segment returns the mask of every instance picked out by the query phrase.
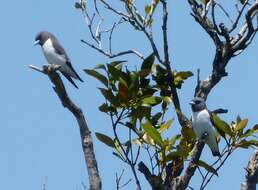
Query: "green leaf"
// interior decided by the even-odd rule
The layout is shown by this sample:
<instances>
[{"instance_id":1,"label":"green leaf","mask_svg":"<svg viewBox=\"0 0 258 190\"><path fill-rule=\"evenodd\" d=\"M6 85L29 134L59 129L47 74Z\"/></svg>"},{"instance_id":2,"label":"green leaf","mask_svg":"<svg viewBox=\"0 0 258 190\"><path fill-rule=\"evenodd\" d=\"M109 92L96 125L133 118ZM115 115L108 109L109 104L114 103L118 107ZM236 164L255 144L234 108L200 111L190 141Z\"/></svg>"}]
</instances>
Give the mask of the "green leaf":
<instances>
[{"instance_id":1,"label":"green leaf","mask_svg":"<svg viewBox=\"0 0 258 190\"><path fill-rule=\"evenodd\" d=\"M122 61L114 61L108 64L111 65L116 68L119 69L123 68L122 67L122 64L128 61L125 60L120 60Z\"/></svg>"},{"instance_id":2,"label":"green leaf","mask_svg":"<svg viewBox=\"0 0 258 190\"><path fill-rule=\"evenodd\" d=\"M106 71L106 66L103 64L98 64L93 68L96 69L102 69Z\"/></svg>"},{"instance_id":3,"label":"green leaf","mask_svg":"<svg viewBox=\"0 0 258 190\"><path fill-rule=\"evenodd\" d=\"M185 80L190 77L194 75L193 74L191 71L179 71L181 72L177 72L175 76L176 77L178 77L184 80Z\"/></svg>"},{"instance_id":4,"label":"green leaf","mask_svg":"<svg viewBox=\"0 0 258 190\"><path fill-rule=\"evenodd\" d=\"M225 137L225 135L223 136L223 134L221 132L228 134L230 137L231 135L232 137L233 133L229 125L230 124L228 124L224 121L219 118L216 114L212 113L212 119L218 131L221 135L222 136Z\"/></svg>"},{"instance_id":5,"label":"green leaf","mask_svg":"<svg viewBox=\"0 0 258 190\"><path fill-rule=\"evenodd\" d=\"M168 130L172 124L174 120L172 119L169 120L165 123L160 126L159 131L160 133L164 133L163 132Z\"/></svg>"},{"instance_id":6,"label":"green leaf","mask_svg":"<svg viewBox=\"0 0 258 190\"><path fill-rule=\"evenodd\" d=\"M242 120L240 116L241 115L237 115L236 122L238 123Z\"/></svg>"},{"instance_id":7,"label":"green leaf","mask_svg":"<svg viewBox=\"0 0 258 190\"><path fill-rule=\"evenodd\" d=\"M114 139L114 143L116 151L121 155L123 154L122 147L120 145L119 141L116 139Z\"/></svg>"},{"instance_id":8,"label":"green leaf","mask_svg":"<svg viewBox=\"0 0 258 190\"><path fill-rule=\"evenodd\" d=\"M143 70L138 71L138 74L140 77L142 79L147 76L148 76L151 71L152 70L145 69Z\"/></svg>"},{"instance_id":9,"label":"green leaf","mask_svg":"<svg viewBox=\"0 0 258 190\"><path fill-rule=\"evenodd\" d=\"M109 111L109 107L107 103L103 103L100 107L99 105L99 109L102 113L103 112L107 113Z\"/></svg>"},{"instance_id":10,"label":"green leaf","mask_svg":"<svg viewBox=\"0 0 258 190\"><path fill-rule=\"evenodd\" d=\"M129 75L128 77L127 74L114 66L110 64L108 66L107 64L108 70L110 74L114 79L114 80L119 81L123 83L124 83L127 87L130 79Z\"/></svg>"},{"instance_id":11,"label":"green leaf","mask_svg":"<svg viewBox=\"0 0 258 190\"><path fill-rule=\"evenodd\" d=\"M151 119L154 123L154 121L158 121L162 116L162 114L163 113L159 112L157 113L153 116L152 117Z\"/></svg>"},{"instance_id":12,"label":"green leaf","mask_svg":"<svg viewBox=\"0 0 258 190\"><path fill-rule=\"evenodd\" d=\"M186 156L185 152L182 150L179 150L171 152L167 155L166 156L166 162L168 162L175 159L179 157L183 157Z\"/></svg>"},{"instance_id":13,"label":"green leaf","mask_svg":"<svg viewBox=\"0 0 258 190\"><path fill-rule=\"evenodd\" d=\"M152 1L153 7L154 11L157 6L160 0L154 0Z\"/></svg>"},{"instance_id":14,"label":"green leaf","mask_svg":"<svg viewBox=\"0 0 258 190\"><path fill-rule=\"evenodd\" d=\"M151 107L141 106L140 106L135 109L133 109L131 115L132 119L134 118L142 120L141 119L145 117L147 118L150 118L151 111Z\"/></svg>"},{"instance_id":15,"label":"green leaf","mask_svg":"<svg viewBox=\"0 0 258 190\"><path fill-rule=\"evenodd\" d=\"M118 93L121 100L126 101L127 101L129 97L127 96L129 95L127 86L120 82L119 83L119 92Z\"/></svg>"},{"instance_id":16,"label":"green leaf","mask_svg":"<svg viewBox=\"0 0 258 190\"><path fill-rule=\"evenodd\" d=\"M239 131L244 129L247 125L248 121L248 119L244 119L242 120L238 123L237 124L235 128L234 129L235 131Z\"/></svg>"},{"instance_id":17,"label":"green leaf","mask_svg":"<svg viewBox=\"0 0 258 190\"><path fill-rule=\"evenodd\" d=\"M145 11L146 15L149 15L151 11L151 6L150 5L146 5L145 7Z\"/></svg>"},{"instance_id":18,"label":"green leaf","mask_svg":"<svg viewBox=\"0 0 258 190\"><path fill-rule=\"evenodd\" d=\"M182 135L187 141L191 141L197 138L196 137L196 136L192 128L188 127L182 127L181 130Z\"/></svg>"},{"instance_id":19,"label":"green leaf","mask_svg":"<svg viewBox=\"0 0 258 190\"><path fill-rule=\"evenodd\" d=\"M99 88L99 89L104 97L109 101L112 103L114 103L115 97L112 92L113 91L109 89Z\"/></svg>"},{"instance_id":20,"label":"green leaf","mask_svg":"<svg viewBox=\"0 0 258 190\"><path fill-rule=\"evenodd\" d=\"M87 73L89 75L94 77L104 84L107 88L108 86L108 80L105 76L94 70L86 69L84 69L85 73Z\"/></svg>"},{"instance_id":21,"label":"green leaf","mask_svg":"<svg viewBox=\"0 0 258 190\"><path fill-rule=\"evenodd\" d=\"M252 135L257 131L253 129L247 129L244 133L239 135L240 138L243 138L248 137Z\"/></svg>"},{"instance_id":22,"label":"green leaf","mask_svg":"<svg viewBox=\"0 0 258 190\"><path fill-rule=\"evenodd\" d=\"M130 83L129 88L128 88L131 93L135 95L138 94L139 90L139 78L137 73L135 72L130 72L129 76L130 78Z\"/></svg>"},{"instance_id":23,"label":"green leaf","mask_svg":"<svg viewBox=\"0 0 258 190\"><path fill-rule=\"evenodd\" d=\"M141 66L141 70L151 70L153 64L155 60L155 56L153 52L152 54L147 57L143 62Z\"/></svg>"},{"instance_id":24,"label":"green leaf","mask_svg":"<svg viewBox=\"0 0 258 190\"><path fill-rule=\"evenodd\" d=\"M172 136L172 139L171 137L169 144L171 145L169 146L174 146L177 140L179 140L181 137L181 135L174 135L176 136Z\"/></svg>"},{"instance_id":25,"label":"green leaf","mask_svg":"<svg viewBox=\"0 0 258 190\"><path fill-rule=\"evenodd\" d=\"M161 147L163 146L163 143L161 135L152 125L148 120L146 123L144 123L141 125L144 130L149 137L153 139L155 143Z\"/></svg>"},{"instance_id":26,"label":"green leaf","mask_svg":"<svg viewBox=\"0 0 258 190\"><path fill-rule=\"evenodd\" d=\"M253 126L253 130L254 130L258 131L258 124L256 124Z\"/></svg>"},{"instance_id":27,"label":"green leaf","mask_svg":"<svg viewBox=\"0 0 258 190\"><path fill-rule=\"evenodd\" d=\"M152 65L153 65L155 60L155 56L153 52L152 54L147 57L143 62L141 66L141 70L138 73L141 78L142 79L150 74L151 72Z\"/></svg>"},{"instance_id":28,"label":"green leaf","mask_svg":"<svg viewBox=\"0 0 258 190\"><path fill-rule=\"evenodd\" d=\"M193 73L190 71L184 71L178 72L174 71L173 76L174 74L174 83L175 87L179 88L180 89L182 85L183 82L184 84L184 80L188 79L189 77L193 76Z\"/></svg>"},{"instance_id":29,"label":"green leaf","mask_svg":"<svg viewBox=\"0 0 258 190\"><path fill-rule=\"evenodd\" d=\"M245 140L240 141L236 146L237 147L246 148L246 149L250 147L251 146L253 146L258 147L258 141L254 140L250 140L248 141L244 139Z\"/></svg>"},{"instance_id":30,"label":"green leaf","mask_svg":"<svg viewBox=\"0 0 258 190\"><path fill-rule=\"evenodd\" d=\"M123 156L118 153L114 152L113 151L113 155L117 157L123 161L125 162L126 161L123 157Z\"/></svg>"},{"instance_id":31,"label":"green leaf","mask_svg":"<svg viewBox=\"0 0 258 190\"><path fill-rule=\"evenodd\" d=\"M115 148L115 145L113 139L112 139L109 137L103 134L99 133L95 133L96 136L98 140L110 147L113 148Z\"/></svg>"},{"instance_id":32,"label":"green leaf","mask_svg":"<svg viewBox=\"0 0 258 190\"><path fill-rule=\"evenodd\" d=\"M216 170L217 169L215 169L211 166L205 162L201 160L198 160L197 163L197 165L206 169L207 171L212 173L216 175L217 177L218 175L218 174Z\"/></svg>"},{"instance_id":33,"label":"green leaf","mask_svg":"<svg viewBox=\"0 0 258 190\"><path fill-rule=\"evenodd\" d=\"M156 143L155 142L152 138L147 135L147 133L144 133L141 137L142 140L143 138L144 143L148 145L155 146Z\"/></svg>"},{"instance_id":34,"label":"green leaf","mask_svg":"<svg viewBox=\"0 0 258 190\"><path fill-rule=\"evenodd\" d=\"M148 105L153 106L160 104L162 102L162 98L160 97L154 96L150 96L152 97L149 97L142 99L141 104L142 102L142 106L150 106Z\"/></svg>"},{"instance_id":35,"label":"green leaf","mask_svg":"<svg viewBox=\"0 0 258 190\"><path fill-rule=\"evenodd\" d=\"M171 104L173 102L171 97L167 96L165 96L164 98L163 96L163 101L166 102L167 105Z\"/></svg>"}]
</instances>

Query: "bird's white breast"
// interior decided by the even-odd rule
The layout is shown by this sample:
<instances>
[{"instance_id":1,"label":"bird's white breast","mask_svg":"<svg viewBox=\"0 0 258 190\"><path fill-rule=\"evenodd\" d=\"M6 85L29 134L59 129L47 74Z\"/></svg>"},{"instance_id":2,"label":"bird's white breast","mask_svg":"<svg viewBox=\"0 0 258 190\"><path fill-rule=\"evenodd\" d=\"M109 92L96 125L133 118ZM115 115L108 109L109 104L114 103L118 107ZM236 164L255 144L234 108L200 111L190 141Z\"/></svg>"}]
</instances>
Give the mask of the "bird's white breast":
<instances>
[{"instance_id":1,"label":"bird's white breast","mask_svg":"<svg viewBox=\"0 0 258 190\"><path fill-rule=\"evenodd\" d=\"M47 60L50 64L55 64L63 66L66 63L65 58L64 56L57 54L53 46L51 39L49 39L43 44L42 48L45 56Z\"/></svg>"},{"instance_id":2,"label":"bird's white breast","mask_svg":"<svg viewBox=\"0 0 258 190\"><path fill-rule=\"evenodd\" d=\"M61 55L57 53L56 52L52 43L51 39L48 39L43 45L42 47L44 55L47 60L49 64L53 64L60 65L61 67L60 69L61 71L66 73L75 78L77 78L75 74L73 72L67 65L65 55Z\"/></svg>"},{"instance_id":3,"label":"bird's white breast","mask_svg":"<svg viewBox=\"0 0 258 190\"><path fill-rule=\"evenodd\" d=\"M205 109L204 110L197 112L193 112L193 127L194 131L198 137L199 138L201 138L203 134L203 133L207 132L205 133L212 134L216 132L214 130L212 124L210 120L210 116L209 112Z\"/></svg>"}]
</instances>

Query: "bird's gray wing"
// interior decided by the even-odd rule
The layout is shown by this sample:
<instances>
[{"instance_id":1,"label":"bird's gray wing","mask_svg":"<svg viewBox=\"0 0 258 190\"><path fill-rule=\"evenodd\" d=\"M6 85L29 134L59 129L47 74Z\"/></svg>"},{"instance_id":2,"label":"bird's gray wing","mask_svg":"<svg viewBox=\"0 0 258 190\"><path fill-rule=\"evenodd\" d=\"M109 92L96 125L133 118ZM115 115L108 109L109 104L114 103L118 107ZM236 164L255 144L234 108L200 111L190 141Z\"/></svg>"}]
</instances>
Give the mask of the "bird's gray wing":
<instances>
[{"instance_id":1,"label":"bird's gray wing","mask_svg":"<svg viewBox=\"0 0 258 190\"><path fill-rule=\"evenodd\" d=\"M76 76L78 80L80 80L82 83L83 81L80 77L72 66L71 62L69 61L70 62L66 62L66 63L72 71Z\"/></svg>"},{"instance_id":2,"label":"bird's gray wing","mask_svg":"<svg viewBox=\"0 0 258 190\"><path fill-rule=\"evenodd\" d=\"M218 128L216 126L212 117L212 115L213 111L212 113L209 109L208 112L210 116L210 120L209 124L210 123L209 125L212 127L213 127L214 134L215 135L209 138L208 139L208 143L207 143L209 146L212 152L213 156L219 156L219 157L221 156L219 150L218 141L216 137L216 132L214 132L218 130Z\"/></svg>"},{"instance_id":3,"label":"bird's gray wing","mask_svg":"<svg viewBox=\"0 0 258 190\"><path fill-rule=\"evenodd\" d=\"M66 59L67 62L70 62L70 60L64 49L59 42L53 35L52 37L52 42L53 40L52 44L54 48L56 53L62 56Z\"/></svg>"},{"instance_id":4,"label":"bird's gray wing","mask_svg":"<svg viewBox=\"0 0 258 190\"><path fill-rule=\"evenodd\" d=\"M70 59L66 53L64 49L60 44L58 40L54 37L53 40L53 46L55 50L56 53L64 57L67 65L68 65L68 66L80 81L83 82L83 81L77 73L73 67L71 63Z\"/></svg>"}]
</instances>

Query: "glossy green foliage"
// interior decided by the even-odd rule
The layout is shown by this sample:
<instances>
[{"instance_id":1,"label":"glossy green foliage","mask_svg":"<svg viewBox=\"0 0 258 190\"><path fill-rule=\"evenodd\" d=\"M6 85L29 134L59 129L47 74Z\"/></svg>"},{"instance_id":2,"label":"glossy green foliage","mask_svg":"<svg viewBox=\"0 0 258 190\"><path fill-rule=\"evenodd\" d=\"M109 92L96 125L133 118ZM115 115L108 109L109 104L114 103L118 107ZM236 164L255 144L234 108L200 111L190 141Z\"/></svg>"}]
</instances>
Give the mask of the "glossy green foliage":
<instances>
[{"instance_id":1,"label":"glossy green foliage","mask_svg":"<svg viewBox=\"0 0 258 190\"><path fill-rule=\"evenodd\" d=\"M194 74L190 71L175 71L171 72L173 84L170 84L169 74L167 70L163 65L155 64L155 58L154 54L150 54L141 64L139 69L129 70L125 61L116 61L106 64L101 64L92 69L85 69L85 72L90 76L98 80L102 85L99 89L105 100L102 105L99 106L99 110L111 117L113 131L115 131L115 138L108 137L104 134L96 133L96 136L100 141L113 149L113 154L124 162L129 162L128 157L132 152L134 146L141 150L147 147L155 152L158 166L165 167L168 163L180 161L180 165L191 156L197 139L190 123L189 127L181 126L181 134L173 134L170 129L174 125L174 120L169 116L165 116L172 102L172 93L171 88L182 88L184 81ZM254 146L258 146L258 143L254 137L258 131L257 125L252 128L246 129L248 124L248 119L241 119L239 116L235 121L230 124L213 113L212 118L219 135L223 137L226 141L228 146L236 148L248 148ZM209 172L217 176L217 170L204 161L200 160L196 164ZM129 135L120 139L117 131L121 127L130 130ZM184 115L180 110L176 110L177 113ZM146 10L147 13L151 10Z\"/></svg>"}]
</instances>

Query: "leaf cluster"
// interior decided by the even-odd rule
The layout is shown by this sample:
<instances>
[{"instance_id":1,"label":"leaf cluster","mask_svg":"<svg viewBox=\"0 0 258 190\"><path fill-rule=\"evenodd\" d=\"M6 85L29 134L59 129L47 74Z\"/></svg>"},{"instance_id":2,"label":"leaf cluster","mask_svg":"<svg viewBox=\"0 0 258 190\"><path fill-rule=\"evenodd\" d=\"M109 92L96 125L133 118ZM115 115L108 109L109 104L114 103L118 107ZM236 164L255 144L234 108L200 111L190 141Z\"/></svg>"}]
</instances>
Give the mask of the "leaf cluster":
<instances>
[{"instance_id":1,"label":"leaf cluster","mask_svg":"<svg viewBox=\"0 0 258 190\"><path fill-rule=\"evenodd\" d=\"M155 57L152 53L142 62L139 70L129 70L125 65L125 61L115 61L110 63L97 65L94 69L85 69L86 73L100 81L105 86L99 89L105 100L103 104L99 106L99 110L105 113L111 117L114 137L110 137L104 134L96 133L96 137L102 142L114 150L113 154L123 161L129 164L136 164L140 151L148 151L152 167L152 171L157 171L159 177L168 164L177 165L172 172L179 174L183 167L184 163L192 154L197 139L191 126L187 127L181 125L181 133L166 136L166 132L174 125L174 119L170 118L166 119L165 115L172 101L172 94L169 82L169 75L167 70L161 65L155 64ZM222 137L226 141L228 149L234 150L238 148L258 147L258 142L255 136L258 131L257 125L250 129L246 129L248 123L248 119L242 119L238 116L235 122L228 123L215 114L212 114L213 123L218 133L218 140ZM185 81L194 74L190 71L172 71L173 81L172 87L180 89ZM217 175L217 169L200 159L196 164L200 167L204 168L209 172ZM130 131L127 137L121 138L118 129L118 125ZM134 147L138 149L136 158L131 157Z\"/></svg>"}]
</instances>

